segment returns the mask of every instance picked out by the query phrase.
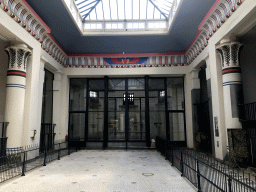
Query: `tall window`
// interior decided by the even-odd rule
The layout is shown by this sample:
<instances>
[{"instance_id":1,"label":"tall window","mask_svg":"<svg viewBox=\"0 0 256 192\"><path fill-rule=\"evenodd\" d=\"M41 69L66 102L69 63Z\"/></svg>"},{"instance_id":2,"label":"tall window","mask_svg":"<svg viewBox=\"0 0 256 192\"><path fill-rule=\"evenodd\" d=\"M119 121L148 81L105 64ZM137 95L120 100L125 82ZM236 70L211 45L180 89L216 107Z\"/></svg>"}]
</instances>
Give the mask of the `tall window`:
<instances>
[{"instance_id":1,"label":"tall window","mask_svg":"<svg viewBox=\"0 0 256 192\"><path fill-rule=\"evenodd\" d=\"M53 111L53 86L54 74L49 71L45 69L45 74L43 90L43 97L42 108L41 125L40 142L40 146L41 152L45 149L51 149L52 145L54 142L54 136L55 138L54 130L54 126L52 121Z\"/></svg>"}]
</instances>

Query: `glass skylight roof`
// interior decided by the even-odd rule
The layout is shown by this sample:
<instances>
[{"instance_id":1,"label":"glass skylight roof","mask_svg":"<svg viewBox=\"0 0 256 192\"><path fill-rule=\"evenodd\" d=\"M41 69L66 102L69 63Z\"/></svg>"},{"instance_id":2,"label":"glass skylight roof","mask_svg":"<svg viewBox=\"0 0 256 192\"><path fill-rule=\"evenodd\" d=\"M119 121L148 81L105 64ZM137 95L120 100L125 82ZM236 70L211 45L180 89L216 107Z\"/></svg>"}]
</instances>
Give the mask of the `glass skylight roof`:
<instances>
[{"instance_id":1,"label":"glass skylight roof","mask_svg":"<svg viewBox=\"0 0 256 192\"><path fill-rule=\"evenodd\" d=\"M132 32L138 33L139 32L144 32L143 34L154 31L155 32L167 33L169 28L170 27L179 5L182 0L64 0L71 13L84 34L90 32L97 33L108 33L115 32L121 34Z\"/></svg>"}]
</instances>

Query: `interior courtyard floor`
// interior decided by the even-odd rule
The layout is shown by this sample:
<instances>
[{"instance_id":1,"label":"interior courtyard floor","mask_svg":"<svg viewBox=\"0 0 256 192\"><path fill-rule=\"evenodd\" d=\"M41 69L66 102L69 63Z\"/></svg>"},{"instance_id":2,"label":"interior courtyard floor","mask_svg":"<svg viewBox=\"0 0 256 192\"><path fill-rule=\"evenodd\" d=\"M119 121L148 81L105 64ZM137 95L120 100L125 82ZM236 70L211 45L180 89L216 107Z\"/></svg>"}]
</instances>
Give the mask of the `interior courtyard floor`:
<instances>
[{"instance_id":1,"label":"interior courtyard floor","mask_svg":"<svg viewBox=\"0 0 256 192\"><path fill-rule=\"evenodd\" d=\"M177 192L191 192L198 191L185 178L181 177L179 172L155 150L82 150L62 158L37 169L27 172L25 176L19 176L1 184L0 187L0 192L84 192L163 192L168 192L172 191Z\"/></svg>"}]
</instances>

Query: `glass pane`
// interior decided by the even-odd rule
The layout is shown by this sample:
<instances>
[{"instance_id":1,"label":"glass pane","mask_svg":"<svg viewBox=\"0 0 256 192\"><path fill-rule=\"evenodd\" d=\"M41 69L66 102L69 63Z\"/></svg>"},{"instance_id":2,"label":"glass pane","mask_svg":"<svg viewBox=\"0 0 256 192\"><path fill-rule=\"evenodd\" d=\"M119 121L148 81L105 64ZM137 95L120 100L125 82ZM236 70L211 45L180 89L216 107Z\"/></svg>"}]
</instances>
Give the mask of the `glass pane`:
<instances>
[{"instance_id":1,"label":"glass pane","mask_svg":"<svg viewBox=\"0 0 256 192\"><path fill-rule=\"evenodd\" d=\"M167 94L168 110L184 110L184 99L183 78L168 78L167 81Z\"/></svg>"},{"instance_id":2,"label":"glass pane","mask_svg":"<svg viewBox=\"0 0 256 192\"><path fill-rule=\"evenodd\" d=\"M42 114L41 124L42 123L52 123L53 105L53 84L54 74L50 72L47 70L45 70L45 77L44 82L43 97Z\"/></svg>"},{"instance_id":3,"label":"glass pane","mask_svg":"<svg viewBox=\"0 0 256 192\"><path fill-rule=\"evenodd\" d=\"M169 115L169 119L170 135L170 140L173 141L185 141L185 134L184 117L184 113L170 113Z\"/></svg>"},{"instance_id":4,"label":"glass pane","mask_svg":"<svg viewBox=\"0 0 256 192\"><path fill-rule=\"evenodd\" d=\"M160 90L158 89L163 90L165 89L164 80L165 79L161 79L156 78L152 79L149 79L149 83L148 81L149 85L149 90Z\"/></svg>"},{"instance_id":5,"label":"glass pane","mask_svg":"<svg viewBox=\"0 0 256 192\"><path fill-rule=\"evenodd\" d=\"M145 88L145 79L128 79L128 90L144 90Z\"/></svg>"},{"instance_id":6,"label":"glass pane","mask_svg":"<svg viewBox=\"0 0 256 192\"><path fill-rule=\"evenodd\" d=\"M69 135L69 139L72 141L84 141L85 137L85 114L83 113L71 113L70 116L70 122Z\"/></svg>"},{"instance_id":7,"label":"glass pane","mask_svg":"<svg viewBox=\"0 0 256 192\"><path fill-rule=\"evenodd\" d=\"M129 140L144 140L146 139L145 122L145 113L143 112L129 112Z\"/></svg>"},{"instance_id":8,"label":"glass pane","mask_svg":"<svg viewBox=\"0 0 256 192\"><path fill-rule=\"evenodd\" d=\"M89 100L88 111L104 111L104 92L102 91L90 91L90 96Z\"/></svg>"},{"instance_id":9,"label":"glass pane","mask_svg":"<svg viewBox=\"0 0 256 192\"><path fill-rule=\"evenodd\" d=\"M109 99L109 104L108 108L109 106L109 111L124 111L125 109L125 105L123 105L123 98L109 98L108 101Z\"/></svg>"},{"instance_id":10,"label":"glass pane","mask_svg":"<svg viewBox=\"0 0 256 192\"><path fill-rule=\"evenodd\" d=\"M103 135L104 119L104 112L89 112L88 115L88 140L101 140L103 139Z\"/></svg>"},{"instance_id":11,"label":"glass pane","mask_svg":"<svg viewBox=\"0 0 256 192\"><path fill-rule=\"evenodd\" d=\"M134 98L133 101L133 105L129 105L129 111L144 111L145 113L145 98Z\"/></svg>"},{"instance_id":12,"label":"glass pane","mask_svg":"<svg viewBox=\"0 0 256 192\"><path fill-rule=\"evenodd\" d=\"M89 90L104 90L105 89L104 86L104 79L96 79L98 80L94 79L90 79L92 80L89 80Z\"/></svg>"},{"instance_id":13,"label":"glass pane","mask_svg":"<svg viewBox=\"0 0 256 192\"><path fill-rule=\"evenodd\" d=\"M160 136L161 137L166 138L166 122L165 111L156 110L154 111L151 110L149 116L150 114L150 133L151 139L156 139L156 136Z\"/></svg>"},{"instance_id":14,"label":"glass pane","mask_svg":"<svg viewBox=\"0 0 256 192\"><path fill-rule=\"evenodd\" d=\"M85 111L86 109L86 96L87 84L87 80L85 79L70 79L70 111Z\"/></svg>"},{"instance_id":15,"label":"glass pane","mask_svg":"<svg viewBox=\"0 0 256 192\"><path fill-rule=\"evenodd\" d=\"M125 140L125 112L109 112L108 117L109 124L108 125L108 136L109 140Z\"/></svg>"},{"instance_id":16,"label":"glass pane","mask_svg":"<svg viewBox=\"0 0 256 192\"><path fill-rule=\"evenodd\" d=\"M109 79L109 90L125 90L125 80L123 79Z\"/></svg>"},{"instance_id":17,"label":"glass pane","mask_svg":"<svg viewBox=\"0 0 256 192\"><path fill-rule=\"evenodd\" d=\"M164 98L163 100L160 96L160 91L149 91L149 110L150 128L150 133L151 139L156 139L156 136L160 136L161 137L166 138L166 124L165 105ZM152 83L151 85L153 85Z\"/></svg>"}]
</instances>

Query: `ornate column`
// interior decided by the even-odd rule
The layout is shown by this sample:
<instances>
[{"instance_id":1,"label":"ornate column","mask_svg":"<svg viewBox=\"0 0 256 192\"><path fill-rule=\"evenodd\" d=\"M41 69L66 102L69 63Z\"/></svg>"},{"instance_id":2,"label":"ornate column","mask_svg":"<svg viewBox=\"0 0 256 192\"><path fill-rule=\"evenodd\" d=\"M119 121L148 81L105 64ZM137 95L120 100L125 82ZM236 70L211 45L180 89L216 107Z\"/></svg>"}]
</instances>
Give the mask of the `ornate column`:
<instances>
[{"instance_id":1,"label":"ornate column","mask_svg":"<svg viewBox=\"0 0 256 192\"><path fill-rule=\"evenodd\" d=\"M227 129L241 129L242 127L241 123L239 120L239 109L238 104L242 103L243 102L241 74L241 69L239 65L239 51L242 45L242 44L238 42L233 41L229 40L225 40L221 41L220 45L218 45L216 49L221 58L222 69L223 89L224 102L225 116L225 124Z\"/></svg>"},{"instance_id":2,"label":"ornate column","mask_svg":"<svg viewBox=\"0 0 256 192\"><path fill-rule=\"evenodd\" d=\"M9 123L7 131L7 148L15 150L19 150L21 149L23 133L24 109L25 99L26 77L26 66L28 57L31 55L31 50L24 44L15 44L17 45L12 45L5 48L5 52L6 51L9 57L9 63L7 71L6 97L5 121Z\"/></svg>"}]
</instances>

